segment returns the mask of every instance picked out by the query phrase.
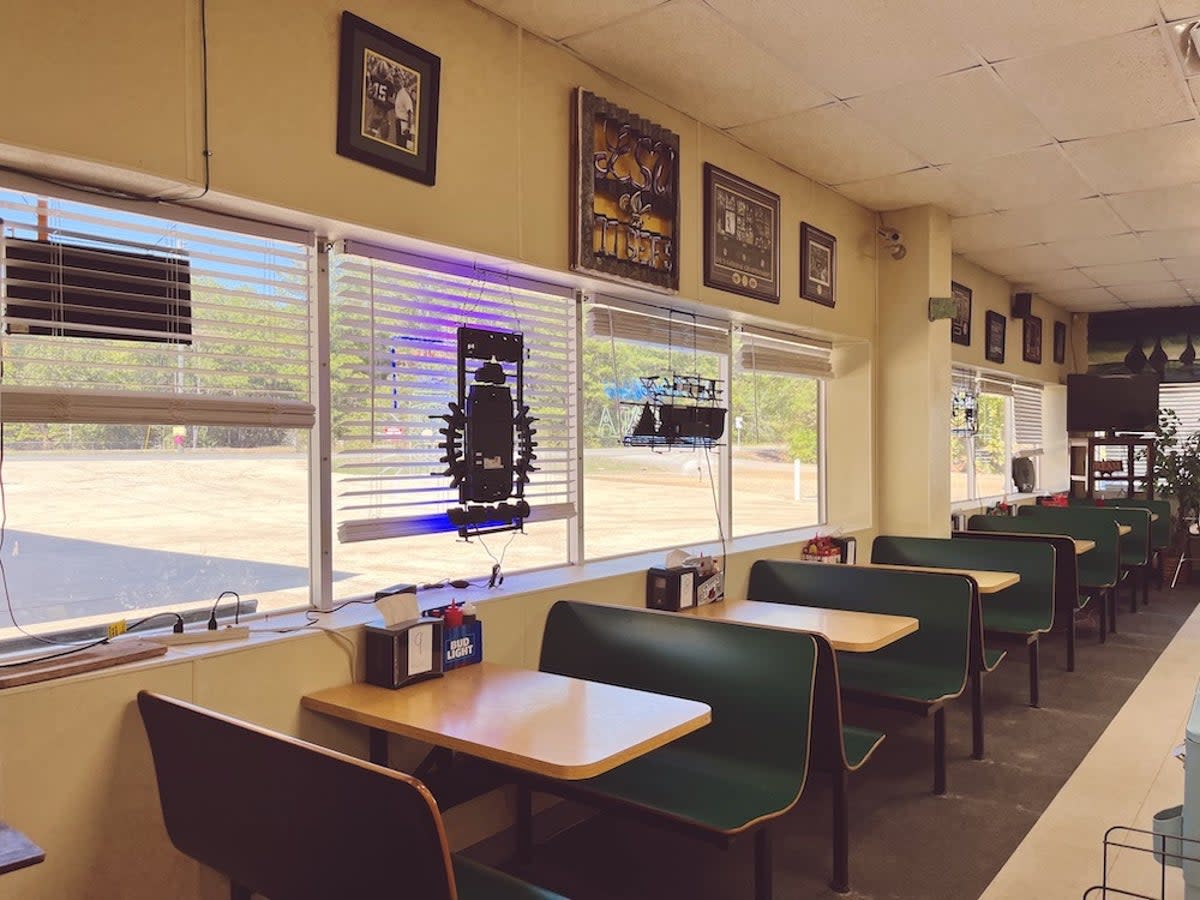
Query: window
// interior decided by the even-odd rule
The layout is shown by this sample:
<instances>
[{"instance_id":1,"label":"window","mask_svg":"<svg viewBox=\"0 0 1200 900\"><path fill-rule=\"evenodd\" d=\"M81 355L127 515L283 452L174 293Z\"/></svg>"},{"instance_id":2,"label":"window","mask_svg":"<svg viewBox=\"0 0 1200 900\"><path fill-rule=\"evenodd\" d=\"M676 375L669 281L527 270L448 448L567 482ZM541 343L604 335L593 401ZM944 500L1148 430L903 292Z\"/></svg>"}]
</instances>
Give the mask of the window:
<instances>
[{"instance_id":1,"label":"window","mask_svg":"<svg viewBox=\"0 0 1200 900\"><path fill-rule=\"evenodd\" d=\"M3 376L0 385L6 523L0 548L11 608L0 599L0 628L80 618L111 622L114 613L207 608L222 590L234 590L258 609L304 604L309 600L308 439L314 416L310 395L310 240L300 232L270 228L251 234L11 191L0 191L0 259L4 259Z\"/></svg>"},{"instance_id":2,"label":"window","mask_svg":"<svg viewBox=\"0 0 1200 900\"><path fill-rule=\"evenodd\" d=\"M667 309L603 298L588 305L582 365L585 546L586 558L593 559L715 541L720 538L720 449L628 447L623 441L648 399L640 378L677 374L716 379L723 399L727 394L729 324ZM729 440L728 420L722 442Z\"/></svg>"},{"instance_id":3,"label":"window","mask_svg":"<svg viewBox=\"0 0 1200 900\"><path fill-rule=\"evenodd\" d=\"M953 418L950 445L951 471L951 502L1001 497L1011 491L1012 427L1012 408L1013 386L1011 381L966 370L955 370L952 375L952 387L956 412Z\"/></svg>"},{"instance_id":4,"label":"window","mask_svg":"<svg viewBox=\"0 0 1200 900\"><path fill-rule=\"evenodd\" d=\"M734 537L815 525L822 522L821 422L822 378L831 376L830 346L774 331L744 326L735 338L736 364L732 387L733 426L731 435L733 528Z\"/></svg>"},{"instance_id":5,"label":"window","mask_svg":"<svg viewBox=\"0 0 1200 900\"><path fill-rule=\"evenodd\" d=\"M432 265L430 261L352 243L335 255L331 319L331 364L333 468L332 491L337 532L333 552L335 597L356 595L398 582L426 583L485 575L499 562L508 573L570 562L569 524L575 513L575 301L573 292L453 265ZM438 448L442 416L457 397L457 328L461 325L522 332L525 340L525 399L537 421L537 468L525 490L533 512L524 531L459 538L445 512L459 502Z\"/></svg>"}]
</instances>

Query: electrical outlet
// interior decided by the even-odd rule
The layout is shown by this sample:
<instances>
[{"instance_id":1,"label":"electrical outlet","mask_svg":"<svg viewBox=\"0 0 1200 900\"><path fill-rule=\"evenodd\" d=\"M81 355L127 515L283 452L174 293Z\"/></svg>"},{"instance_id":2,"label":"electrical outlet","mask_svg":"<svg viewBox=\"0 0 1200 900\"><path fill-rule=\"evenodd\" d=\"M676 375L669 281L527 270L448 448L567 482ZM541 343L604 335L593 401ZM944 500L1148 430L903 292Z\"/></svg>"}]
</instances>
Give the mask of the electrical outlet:
<instances>
[{"instance_id":1,"label":"electrical outlet","mask_svg":"<svg viewBox=\"0 0 1200 900\"><path fill-rule=\"evenodd\" d=\"M151 636L147 636L147 640L170 646L184 645L245 639L249 637L250 630L248 626L228 626L214 630L202 629L190 632L178 633L167 633Z\"/></svg>"}]
</instances>

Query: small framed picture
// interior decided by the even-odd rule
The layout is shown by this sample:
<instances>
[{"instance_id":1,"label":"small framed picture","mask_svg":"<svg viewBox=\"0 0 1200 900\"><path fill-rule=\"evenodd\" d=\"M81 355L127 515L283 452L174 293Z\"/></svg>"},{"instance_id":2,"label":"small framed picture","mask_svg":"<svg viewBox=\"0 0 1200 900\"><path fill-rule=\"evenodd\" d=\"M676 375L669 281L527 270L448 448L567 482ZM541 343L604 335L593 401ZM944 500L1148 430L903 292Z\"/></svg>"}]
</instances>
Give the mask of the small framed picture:
<instances>
[{"instance_id":1,"label":"small framed picture","mask_svg":"<svg viewBox=\"0 0 1200 900\"><path fill-rule=\"evenodd\" d=\"M833 308L836 301L836 237L807 223L801 223L800 242L800 297Z\"/></svg>"},{"instance_id":2,"label":"small framed picture","mask_svg":"<svg viewBox=\"0 0 1200 900\"><path fill-rule=\"evenodd\" d=\"M1026 316L1023 321L1023 361L1038 364L1042 363L1042 318L1034 316Z\"/></svg>"},{"instance_id":3,"label":"small framed picture","mask_svg":"<svg viewBox=\"0 0 1200 900\"><path fill-rule=\"evenodd\" d=\"M986 327L985 350L985 357L988 361L1003 364L1005 360L1007 319L1003 314L989 310L986 314L985 321Z\"/></svg>"},{"instance_id":4,"label":"small framed picture","mask_svg":"<svg viewBox=\"0 0 1200 900\"><path fill-rule=\"evenodd\" d=\"M779 276L780 268L780 200L779 196L708 163L704 163L704 285L774 303L780 302Z\"/></svg>"},{"instance_id":5,"label":"small framed picture","mask_svg":"<svg viewBox=\"0 0 1200 900\"><path fill-rule=\"evenodd\" d=\"M953 343L970 346L972 303L972 289L955 282L951 282L951 294L955 304L955 314L951 322L951 339Z\"/></svg>"},{"instance_id":6,"label":"small framed picture","mask_svg":"<svg viewBox=\"0 0 1200 900\"><path fill-rule=\"evenodd\" d=\"M1067 327L1065 323L1056 321L1054 324L1053 339L1053 362L1056 364L1065 364L1067 336Z\"/></svg>"},{"instance_id":7,"label":"small framed picture","mask_svg":"<svg viewBox=\"0 0 1200 900\"><path fill-rule=\"evenodd\" d=\"M435 184L440 64L440 58L346 11L342 15L337 151L341 155L429 185Z\"/></svg>"}]
</instances>

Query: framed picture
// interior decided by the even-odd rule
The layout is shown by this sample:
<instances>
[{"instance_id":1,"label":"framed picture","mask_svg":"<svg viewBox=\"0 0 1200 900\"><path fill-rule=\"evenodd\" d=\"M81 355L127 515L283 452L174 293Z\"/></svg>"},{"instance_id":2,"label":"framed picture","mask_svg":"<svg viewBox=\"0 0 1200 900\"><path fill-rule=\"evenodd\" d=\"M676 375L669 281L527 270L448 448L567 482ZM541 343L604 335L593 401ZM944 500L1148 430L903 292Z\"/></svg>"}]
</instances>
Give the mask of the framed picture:
<instances>
[{"instance_id":1,"label":"framed picture","mask_svg":"<svg viewBox=\"0 0 1200 900\"><path fill-rule=\"evenodd\" d=\"M951 282L951 294L955 304L955 314L951 322L951 339L953 343L970 346L972 302L972 289L955 282Z\"/></svg>"},{"instance_id":2,"label":"framed picture","mask_svg":"<svg viewBox=\"0 0 1200 900\"><path fill-rule=\"evenodd\" d=\"M1023 361L1038 364L1042 363L1042 318L1034 316L1026 316L1023 321Z\"/></svg>"},{"instance_id":3,"label":"framed picture","mask_svg":"<svg viewBox=\"0 0 1200 900\"><path fill-rule=\"evenodd\" d=\"M440 64L440 58L346 11L342 15L337 151L341 155L429 185L435 184Z\"/></svg>"},{"instance_id":4,"label":"framed picture","mask_svg":"<svg viewBox=\"0 0 1200 900\"><path fill-rule=\"evenodd\" d=\"M800 242L800 297L834 308L836 299L836 237L807 223L801 223Z\"/></svg>"},{"instance_id":5,"label":"framed picture","mask_svg":"<svg viewBox=\"0 0 1200 900\"><path fill-rule=\"evenodd\" d=\"M669 131L579 87L574 94L573 123L573 165L572 268L582 272L674 292L678 290L679 170L679 136Z\"/></svg>"},{"instance_id":6,"label":"framed picture","mask_svg":"<svg viewBox=\"0 0 1200 900\"><path fill-rule=\"evenodd\" d=\"M988 310L986 314L985 321L986 326L985 349L985 357L988 361L1003 364L1005 360L1006 342L1007 318L1000 313Z\"/></svg>"},{"instance_id":7,"label":"framed picture","mask_svg":"<svg viewBox=\"0 0 1200 900\"><path fill-rule=\"evenodd\" d=\"M1065 323L1056 321L1054 324L1053 339L1053 362L1056 364L1065 364L1067 336L1067 327Z\"/></svg>"},{"instance_id":8,"label":"framed picture","mask_svg":"<svg viewBox=\"0 0 1200 900\"><path fill-rule=\"evenodd\" d=\"M780 204L779 196L712 165L704 163L704 285L778 304L780 298L779 284Z\"/></svg>"}]
</instances>

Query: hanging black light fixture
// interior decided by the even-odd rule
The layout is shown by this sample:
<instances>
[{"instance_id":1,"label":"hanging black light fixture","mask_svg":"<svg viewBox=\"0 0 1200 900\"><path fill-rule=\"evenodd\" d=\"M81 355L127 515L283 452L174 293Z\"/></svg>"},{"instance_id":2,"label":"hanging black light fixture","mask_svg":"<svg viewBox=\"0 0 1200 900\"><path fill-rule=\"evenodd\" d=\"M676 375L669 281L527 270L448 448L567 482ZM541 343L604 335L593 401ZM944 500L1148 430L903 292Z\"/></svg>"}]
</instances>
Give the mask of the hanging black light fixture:
<instances>
[{"instance_id":1,"label":"hanging black light fixture","mask_svg":"<svg viewBox=\"0 0 1200 900\"><path fill-rule=\"evenodd\" d=\"M1154 348L1149 358L1149 364L1160 376L1164 376L1166 365L1169 359L1161 343L1161 337L1156 337Z\"/></svg>"},{"instance_id":2,"label":"hanging black light fixture","mask_svg":"<svg viewBox=\"0 0 1200 900\"><path fill-rule=\"evenodd\" d=\"M1135 341L1132 348L1124 358L1124 363L1127 369L1134 374L1140 373L1145 367L1147 360L1142 348L1142 338L1139 336Z\"/></svg>"},{"instance_id":3,"label":"hanging black light fixture","mask_svg":"<svg viewBox=\"0 0 1200 900\"><path fill-rule=\"evenodd\" d=\"M1186 344L1185 348L1179 357L1179 361L1187 370L1191 371L1197 355L1189 332L1186 338Z\"/></svg>"}]
</instances>

